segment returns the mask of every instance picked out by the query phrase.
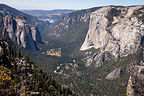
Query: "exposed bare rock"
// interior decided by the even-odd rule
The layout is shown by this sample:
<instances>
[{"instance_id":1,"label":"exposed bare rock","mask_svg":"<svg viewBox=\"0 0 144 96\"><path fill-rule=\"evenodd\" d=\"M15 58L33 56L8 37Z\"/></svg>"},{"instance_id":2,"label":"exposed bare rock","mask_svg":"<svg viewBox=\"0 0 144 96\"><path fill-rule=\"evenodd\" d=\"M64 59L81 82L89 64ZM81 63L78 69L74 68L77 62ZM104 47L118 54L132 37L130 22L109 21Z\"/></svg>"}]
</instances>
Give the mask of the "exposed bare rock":
<instances>
[{"instance_id":1,"label":"exposed bare rock","mask_svg":"<svg viewBox=\"0 0 144 96\"><path fill-rule=\"evenodd\" d=\"M86 65L87 67L91 65L93 61L93 59L92 58L88 58L86 62Z\"/></svg>"},{"instance_id":2,"label":"exposed bare rock","mask_svg":"<svg viewBox=\"0 0 144 96\"><path fill-rule=\"evenodd\" d=\"M85 12L81 14L77 14L71 15L71 14L64 17L62 22L58 23L56 26L55 25L53 29L54 29L52 34L50 34L54 37L60 37L58 36L62 35L63 30L69 30L70 26L77 23L78 22L88 22L90 18L90 13L92 12L88 11L86 12Z\"/></svg>"},{"instance_id":3,"label":"exposed bare rock","mask_svg":"<svg viewBox=\"0 0 144 96\"><path fill-rule=\"evenodd\" d=\"M122 76L122 72L121 68L116 68L116 69L112 71L112 72L107 75L105 79L112 80L119 78Z\"/></svg>"},{"instance_id":4,"label":"exposed bare rock","mask_svg":"<svg viewBox=\"0 0 144 96\"><path fill-rule=\"evenodd\" d=\"M16 27L15 29L16 25L16 22L14 20L12 15L10 14L6 15L3 19L3 24L4 30L3 35L6 36L8 35L10 39L15 40L15 35Z\"/></svg>"},{"instance_id":5,"label":"exposed bare rock","mask_svg":"<svg viewBox=\"0 0 144 96\"><path fill-rule=\"evenodd\" d=\"M33 27L36 26L37 26L36 21L30 23L30 21L32 21L35 17L30 16L24 13L20 12L17 10L2 4L1 4L0 11L0 37L4 37L10 40L15 42L17 44L26 49L34 50L38 49L35 43L36 42L41 42L41 38L40 33L37 27ZM36 23L34 24L32 26L32 23ZM25 15L26 17L26 18L24 17ZM31 19L31 20L28 19L32 18ZM2 7L3 5L3 8L1 8Z\"/></svg>"},{"instance_id":6,"label":"exposed bare rock","mask_svg":"<svg viewBox=\"0 0 144 96\"><path fill-rule=\"evenodd\" d=\"M132 86L132 80L130 79L132 79L131 75L128 82L127 91L127 96L136 96L134 94L134 90Z\"/></svg>"},{"instance_id":7,"label":"exposed bare rock","mask_svg":"<svg viewBox=\"0 0 144 96\"><path fill-rule=\"evenodd\" d=\"M0 47L0 55L3 51L3 50L1 46Z\"/></svg>"},{"instance_id":8,"label":"exposed bare rock","mask_svg":"<svg viewBox=\"0 0 144 96\"><path fill-rule=\"evenodd\" d=\"M4 37L5 37L11 40L11 41L15 41L16 43L24 48L32 50L36 50L37 48L34 41L32 37L32 32L29 25L28 24L26 19L22 16L18 16L15 18L10 14L7 15L2 17L0 17L2 19L0 20L1 26L1 30L0 28L1 36Z\"/></svg>"},{"instance_id":9,"label":"exposed bare rock","mask_svg":"<svg viewBox=\"0 0 144 96\"><path fill-rule=\"evenodd\" d=\"M89 30L87 34L86 38L83 44L80 49L81 50L85 50L89 49L93 47L96 49L100 49L98 56L97 54L97 59L94 60L96 61L100 61L100 62L96 62L100 65L101 65L101 60L99 60L105 52L107 52L117 60L121 57L124 57L134 53L137 52L137 51L142 43L143 43L144 29L143 19L141 19L143 15L143 11L144 7L142 6L123 7L117 7L111 6L109 7L104 7L97 10L91 14L90 19ZM135 13L138 12L140 13Z\"/></svg>"},{"instance_id":10,"label":"exposed bare rock","mask_svg":"<svg viewBox=\"0 0 144 96\"><path fill-rule=\"evenodd\" d=\"M17 24L16 28L17 26L16 30L17 28L16 32L15 36L16 35L18 45L23 45L21 46L27 49L29 49L36 50L37 48L33 39L32 36L31 30L27 23L26 19L22 16L17 16L15 19L17 23Z\"/></svg>"},{"instance_id":11,"label":"exposed bare rock","mask_svg":"<svg viewBox=\"0 0 144 96\"><path fill-rule=\"evenodd\" d=\"M58 38L63 37L63 33L64 35L66 31L67 32L66 34L70 33L70 29L71 31L72 29L75 25L83 23L81 24L86 24L84 23L88 24L90 19L90 14L94 11L100 8L98 7L95 8L88 9L82 10L78 10L80 11L73 12L63 17L63 18L60 22L53 25L52 25L50 29L52 29L49 31L53 31L49 34L49 36ZM76 31L78 30L73 29ZM75 32L72 33L75 34Z\"/></svg>"},{"instance_id":12,"label":"exposed bare rock","mask_svg":"<svg viewBox=\"0 0 144 96\"><path fill-rule=\"evenodd\" d=\"M107 52L103 52L105 53L100 53L96 55L93 56L93 60L95 60L96 61L95 66L96 67L98 67L102 65L104 61L105 62L107 60L109 60L113 57Z\"/></svg>"},{"instance_id":13,"label":"exposed bare rock","mask_svg":"<svg viewBox=\"0 0 144 96\"><path fill-rule=\"evenodd\" d=\"M59 49L50 49L46 51L46 55L53 56L61 57L61 48L57 48Z\"/></svg>"},{"instance_id":14,"label":"exposed bare rock","mask_svg":"<svg viewBox=\"0 0 144 96\"><path fill-rule=\"evenodd\" d=\"M32 28L31 26L32 36L34 41L38 42L42 42L40 33L38 29L38 28L33 26Z\"/></svg>"},{"instance_id":15,"label":"exposed bare rock","mask_svg":"<svg viewBox=\"0 0 144 96\"><path fill-rule=\"evenodd\" d=\"M128 82L127 91L127 96L144 96L144 81L143 83L144 79L144 66L136 66L134 67L133 68L133 69L131 73L131 75Z\"/></svg>"}]
</instances>

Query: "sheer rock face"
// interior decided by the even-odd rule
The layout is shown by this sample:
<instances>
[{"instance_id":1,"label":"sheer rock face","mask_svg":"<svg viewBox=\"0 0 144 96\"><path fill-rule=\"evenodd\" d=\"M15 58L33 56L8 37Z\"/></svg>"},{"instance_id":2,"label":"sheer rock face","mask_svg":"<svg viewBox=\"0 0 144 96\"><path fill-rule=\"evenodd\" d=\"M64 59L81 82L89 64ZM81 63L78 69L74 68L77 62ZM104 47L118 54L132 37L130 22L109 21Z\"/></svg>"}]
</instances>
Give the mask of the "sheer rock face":
<instances>
[{"instance_id":1,"label":"sheer rock face","mask_svg":"<svg viewBox=\"0 0 144 96\"><path fill-rule=\"evenodd\" d=\"M16 33L17 41L18 45L23 45L21 46L27 49L37 50L35 49L37 49L34 41L32 37L32 32L30 28L27 23L26 19L25 18L21 16L17 16L15 20L16 20L17 24L17 26L16 30L17 28Z\"/></svg>"},{"instance_id":2,"label":"sheer rock face","mask_svg":"<svg viewBox=\"0 0 144 96\"><path fill-rule=\"evenodd\" d=\"M10 39L14 40L15 38L14 33L15 35L15 28L14 27L16 26L12 15L8 14L10 15L5 16L3 19L4 27L4 31L6 31L2 33L5 35L8 35ZM6 32L8 33L5 33Z\"/></svg>"},{"instance_id":3,"label":"sheer rock face","mask_svg":"<svg viewBox=\"0 0 144 96\"><path fill-rule=\"evenodd\" d=\"M104 7L92 13L90 17L89 31L88 32L84 42L80 49L81 50L85 50L89 49L93 47L100 50L99 54L96 55L98 56L97 58L103 55L103 53L107 52L117 60L120 57L129 56L127 55L135 53L138 50L140 46L143 41L144 31L144 26L143 21L142 19L144 10L143 12L144 7L142 6L124 7L114 7L110 6L112 7ZM99 60L95 60L97 61L96 65L100 63Z\"/></svg>"},{"instance_id":4,"label":"sheer rock face","mask_svg":"<svg viewBox=\"0 0 144 96\"><path fill-rule=\"evenodd\" d=\"M32 28L28 25L27 20L22 16L18 16L14 17L10 14L8 14L6 15L0 16L0 33L2 37L5 37L11 40L16 42L19 45L26 49L35 50L37 49L37 47L35 43L35 41L38 42L36 41L40 42L41 41L40 34L37 28L36 27L32 27Z\"/></svg>"},{"instance_id":5,"label":"sheer rock face","mask_svg":"<svg viewBox=\"0 0 144 96\"><path fill-rule=\"evenodd\" d=\"M116 68L116 69L112 71L112 72L107 75L105 79L112 80L119 78L122 76L122 72L121 68Z\"/></svg>"},{"instance_id":6,"label":"sheer rock face","mask_svg":"<svg viewBox=\"0 0 144 96\"><path fill-rule=\"evenodd\" d=\"M32 35L34 41L38 42L42 42L40 32L37 27L31 27Z\"/></svg>"},{"instance_id":7,"label":"sheer rock face","mask_svg":"<svg viewBox=\"0 0 144 96\"><path fill-rule=\"evenodd\" d=\"M127 96L144 96L144 81L143 83L144 79L144 66L136 66L134 67L133 67L130 78L129 79L127 89Z\"/></svg>"}]
</instances>

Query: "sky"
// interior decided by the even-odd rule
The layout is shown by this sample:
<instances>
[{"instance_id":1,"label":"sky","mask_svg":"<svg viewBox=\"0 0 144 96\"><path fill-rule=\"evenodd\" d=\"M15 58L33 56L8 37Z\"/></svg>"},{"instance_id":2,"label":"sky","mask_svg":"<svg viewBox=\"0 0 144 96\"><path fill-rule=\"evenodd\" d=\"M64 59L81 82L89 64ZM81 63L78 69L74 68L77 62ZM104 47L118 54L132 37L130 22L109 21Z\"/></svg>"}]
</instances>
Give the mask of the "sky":
<instances>
[{"instance_id":1,"label":"sky","mask_svg":"<svg viewBox=\"0 0 144 96\"><path fill-rule=\"evenodd\" d=\"M81 9L85 9L95 7L101 6L114 5L121 5L125 6L136 5L144 5L144 0L0 0L0 3L6 4L10 6L20 10L27 9L31 10L34 9L41 9L45 10L58 9L74 9L78 10Z\"/></svg>"}]
</instances>

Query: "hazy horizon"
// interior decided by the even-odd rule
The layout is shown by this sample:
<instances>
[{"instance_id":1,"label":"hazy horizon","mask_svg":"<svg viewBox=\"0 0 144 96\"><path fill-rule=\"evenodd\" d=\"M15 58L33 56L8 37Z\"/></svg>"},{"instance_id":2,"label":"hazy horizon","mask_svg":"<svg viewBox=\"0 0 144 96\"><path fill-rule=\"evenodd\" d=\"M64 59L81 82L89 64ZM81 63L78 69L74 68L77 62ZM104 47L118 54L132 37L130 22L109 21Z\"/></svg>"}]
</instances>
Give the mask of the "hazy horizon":
<instances>
[{"instance_id":1,"label":"hazy horizon","mask_svg":"<svg viewBox=\"0 0 144 96\"><path fill-rule=\"evenodd\" d=\"M54 0L50 1L46 0L26 0L22 1L18 0L0 0L0 3L5 4L17 9L22 10L47 10L64 9L70 9L75 10L86 9L94 7L105 6L111 5L120 6L127 6L140 5L144 5L144 0L124 0L120 1L114 0L84 0L86 1L82 0Z\"/></svg>"}]
</instances>

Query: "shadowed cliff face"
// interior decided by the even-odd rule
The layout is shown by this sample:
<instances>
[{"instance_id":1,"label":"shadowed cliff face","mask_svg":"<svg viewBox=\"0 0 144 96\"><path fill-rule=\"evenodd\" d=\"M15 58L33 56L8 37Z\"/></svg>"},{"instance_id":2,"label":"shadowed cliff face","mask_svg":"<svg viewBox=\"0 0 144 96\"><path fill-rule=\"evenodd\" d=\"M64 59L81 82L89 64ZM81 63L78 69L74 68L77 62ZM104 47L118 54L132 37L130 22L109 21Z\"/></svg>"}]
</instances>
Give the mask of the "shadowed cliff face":
<instances>
[{"instance_id":1,"label":"shadowed cliff face","mask_svg":"<svg viewBox=\"0 0 144 96\"><path fill-rule=\"evenodd\" d=\"M4 37L5 37L11 40L12 41L14 41L19 45L26 49L34 50L38 49L37 48L34 41L32 37L32 33L30 28L27 23L26 19L22 16L18 16L15 18L13 18L13 16L9 14L3 17L0 18L2 18L1 23L2 27L1 25L2 29L1 27L1 36Z\"/></svg>"},{"instance_id":2,"label":"shadowed cliff face","mask_svg":"<svg viewBox=\"0 0 144 96\"><path fill-rule=\"evenodd\" d=\"M27 20L24 16L20 16L20 15L14 17L13 14L10 14L9 11L3 9L1 10L0 11L0 35L1 37L5 37L10 40L15 42L16 43L20 46L26 49L35 50L37 50L38 49L35 43L36 42L42 42L41 39L40 33L37 27L29 25Z\"/></svg>"},{"instance_id":3,"label":"shadowed cliff face","mask_svg":"<svg viewBox=\"0 0 144 96\"><path fill-rule=\"evenodd\" d=\"M37 27L31 27L32 35L34 41L42 43L40 42L42 42L40 32Z\"/></svg>"},{"instance_id":4,"label":"shadowed cliff face","mask_svg":"<svg viewBox=\"0 0 144 96\"><path fill-rule=\"evenodd\" d=\"M143 96L144 94L144 81L143 83L144 79L144 66L136 66L132 68L132 69L131 75L128 82L127 91L127 96Z\"/></svg>"},{"instance_id":5,"label":"shadowed cliff face","mask_svg":"<svg viewBox=\"0 0 144 96\"><path fill-rule=\"evenodd\" d=\"M98 62L103 58L98 58L100 57L107 52L113 57L115 58L115 60L119 59L120 57L124 57L134 53L137 52L143 41L144 31L144 26L142 16L143 18L143 11L144 7L142 6L123 7L116 7L110 6L112 7L104 7L99 9L92 13L91 14L90 19L89 30L86 37L84 42L80 49L81 50L85 50L89 49L93 47L96 49L100 49L99 53L95 57L94 59L96 62L95 66L99 65L99 66L103 64L104 61L102 62ZM102 60L108 60L111 58L106 58L108 59L104 59Z\"/></svg>"}]
</instances>

